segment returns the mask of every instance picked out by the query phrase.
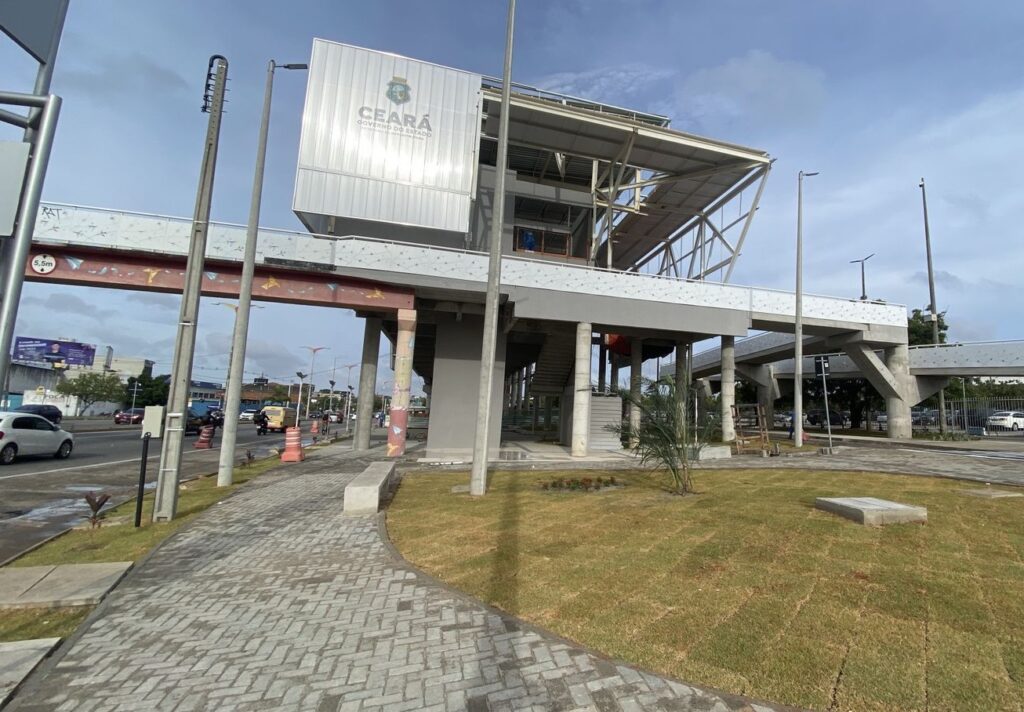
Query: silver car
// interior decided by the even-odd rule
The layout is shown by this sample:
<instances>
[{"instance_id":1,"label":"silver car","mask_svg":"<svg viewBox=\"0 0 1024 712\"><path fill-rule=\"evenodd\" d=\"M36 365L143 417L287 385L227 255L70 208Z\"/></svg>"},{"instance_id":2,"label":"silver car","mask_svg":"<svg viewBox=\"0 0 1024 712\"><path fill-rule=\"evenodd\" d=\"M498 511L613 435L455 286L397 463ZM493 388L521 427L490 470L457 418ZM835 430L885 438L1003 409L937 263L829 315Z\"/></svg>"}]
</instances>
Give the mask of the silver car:
<instances>
[{"instance_id":1,"label":"silver car","mask_svg":"<svg viewBox=\"0 0 1024 712\"><path fill-rule=\"evenodd\" d=\"M71 455L73 448L73 436L48 420L40 416L18 412L0 412L0 465L11 465L17 457L24 455L51 455L60 459L65 459Z\"/></svg>"}]
</instances>

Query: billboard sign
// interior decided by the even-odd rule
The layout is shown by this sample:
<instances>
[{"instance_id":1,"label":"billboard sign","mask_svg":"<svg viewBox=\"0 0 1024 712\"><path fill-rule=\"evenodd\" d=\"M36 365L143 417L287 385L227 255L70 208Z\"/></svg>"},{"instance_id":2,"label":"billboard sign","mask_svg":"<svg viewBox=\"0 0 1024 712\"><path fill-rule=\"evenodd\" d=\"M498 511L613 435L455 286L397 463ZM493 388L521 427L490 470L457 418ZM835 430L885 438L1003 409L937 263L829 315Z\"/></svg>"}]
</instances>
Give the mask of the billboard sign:
<instances>
[{"instance_id":1,"label":"billboard sign","mask_svg":"<svg viewBox=\"0 0 1024 712\"><path fill-rule=\"evenodd\" d=\"M300 214L379 221L456 232L467 232L475 184L480 125L481 79L479 75L393 55L318 39L314 41L303 117L293 209Z\"/></svg>"},{"instance_id":2,"label":"billboard sign","mask_svg":"<svg viewBox=\"0 0 1024 712\"><path fill-rule=\"evenodd\" d=\"M18 336L15 341L12 359L18 361L41 363L49 363L58 368L65 368L72 365L79 366L92 366L95 358L95 346L76 342L58 340L40 339Z\"/></svg>"}]
</instances>

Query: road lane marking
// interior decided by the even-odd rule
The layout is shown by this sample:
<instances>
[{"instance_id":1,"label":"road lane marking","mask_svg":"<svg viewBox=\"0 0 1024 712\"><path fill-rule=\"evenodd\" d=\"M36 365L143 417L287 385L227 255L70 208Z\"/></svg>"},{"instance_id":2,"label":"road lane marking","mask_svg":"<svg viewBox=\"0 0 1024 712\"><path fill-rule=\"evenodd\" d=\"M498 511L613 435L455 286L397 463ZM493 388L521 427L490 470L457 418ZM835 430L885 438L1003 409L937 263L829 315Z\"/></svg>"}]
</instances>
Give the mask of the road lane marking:
<instances>
[{"instance_id":1,"label":"road lane marking","mask_svg":"<svg viewBox=\"0 0 1024 712\"><path fill-rule=\"evenodd\" d=\"M135 458L84 465L54 469L34 472L0 476L0 481L5 480L25 477L57 473L113 465L122 464L141 461L141 457ZM182 455L195 454L200 454L212 451L219 451L220 447L216 447L207 449L184 451ZM147 461L160 458L160 452L147 457ZM239 445L252 444L250 443L242 443Z\"/></svg>"}]
</instances>

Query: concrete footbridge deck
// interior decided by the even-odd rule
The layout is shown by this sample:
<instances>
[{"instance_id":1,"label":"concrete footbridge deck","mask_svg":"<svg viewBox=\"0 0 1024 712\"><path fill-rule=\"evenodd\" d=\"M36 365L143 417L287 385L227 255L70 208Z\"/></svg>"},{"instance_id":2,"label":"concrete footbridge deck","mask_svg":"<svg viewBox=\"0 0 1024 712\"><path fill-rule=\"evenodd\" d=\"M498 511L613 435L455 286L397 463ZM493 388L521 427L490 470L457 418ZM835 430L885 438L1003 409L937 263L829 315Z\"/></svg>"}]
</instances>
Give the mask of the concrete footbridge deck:
<instances>
[{"instance_id":1,"label":"concrete footbridge deck","mask_svg":"<svg viewBox=\"0 0 1024 712\"><path fill-rule=\"evenodd\" d=\"M794 294L782 291L595 268L563 261L509 256L503 257L502 289L514 307L515 318L538 318L573 322L592 318L594 298L603 299L601 326L685 331L698 335L745 335L750 328L791 330L795 312ZM461 293L466 302L483 301L487 270L487 253L356 236L332 236L260 228L257 255L257 270L278 270L311 275L322 281L331 276L346 276L375 285L393 285L401 294L391 295L392 289L383 290L379 297L395 297L396 303L382 302L379 306L392 310L404 307L396 302L408 294ZM169 259L184 262L191 233L191 219L46 202L41 209L34 238L33 257L45 252L55 258L58 268L46 274L26 267L26 279L98 286L175 291L151 278L124 280L118 271L134 270L133 277L157 270ZM861 341L878 346L905 341L905 310L904 306L822 296L805 296L803 309L806 333ZM211 264L240 264L245 238L245 226L211 222L206 257ZM253 298L328 304L329 300L304 300L298 292L275 291L273 280L266 280L255 292ZM338 306L373 307L373 290L356 306L335 299ZM207 279L203 289L214 294Z\"/></svg>"},{"instance_id":2,"label":"concrete footbridge deck","mask_svg":"<svg viewBox=\"0 0 1024 712\"><path fill-rule=\"evenodd\" d=\"M909 370L911 375L925 377L1024 377L1024 340L969 342L912 346L908 348ZM735 364L762 365L771 364L775 378L793 378L795 368L793 335L781 333L766 333L735 342ZM812 336L804 340L804 353L803 373L805 378L814 378L814 354L828 354L830 361L830 376L835 377L859 377L864 374L853 358L837 349L833 339ZM700 378L719 374L721 370L721 349L711 349L694 355L693 376Z\"/></svg>"}]
</instances>

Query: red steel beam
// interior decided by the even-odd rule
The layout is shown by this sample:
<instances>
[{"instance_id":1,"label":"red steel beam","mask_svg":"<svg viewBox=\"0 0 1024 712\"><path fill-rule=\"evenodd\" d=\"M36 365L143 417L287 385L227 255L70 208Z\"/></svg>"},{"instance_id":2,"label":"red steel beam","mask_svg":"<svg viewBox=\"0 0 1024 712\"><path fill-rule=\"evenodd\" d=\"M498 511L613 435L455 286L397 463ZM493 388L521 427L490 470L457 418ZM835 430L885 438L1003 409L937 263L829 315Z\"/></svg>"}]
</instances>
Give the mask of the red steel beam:
<instances>
[{"instance_id":1,"label":"red steel beam","mask_svg":"<svg viewBox=\"0 0 1024 712\"><path fill-rule=\"evenodd\" d=\"M34 246L25 269L26 279L30 281L133 290L181 293L184 285L185 261L157 255L143 255L120 252L92 252L81 250L69 250L56 246ZM375 311L394 311L414 308L414 292L410 289L338 276L256 266L252 297L256 300ZM238 297L241 272L241 264L206 262L201 293L208 296ZM35 259L45 255L52 256L55 264L48 264L48 260Z\"/></svg>"}]
</instances>

